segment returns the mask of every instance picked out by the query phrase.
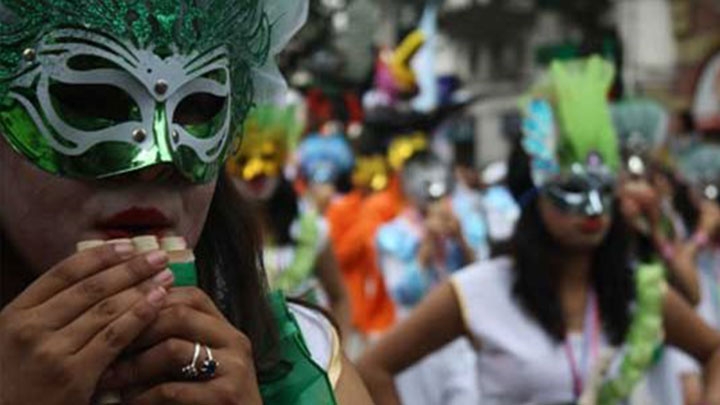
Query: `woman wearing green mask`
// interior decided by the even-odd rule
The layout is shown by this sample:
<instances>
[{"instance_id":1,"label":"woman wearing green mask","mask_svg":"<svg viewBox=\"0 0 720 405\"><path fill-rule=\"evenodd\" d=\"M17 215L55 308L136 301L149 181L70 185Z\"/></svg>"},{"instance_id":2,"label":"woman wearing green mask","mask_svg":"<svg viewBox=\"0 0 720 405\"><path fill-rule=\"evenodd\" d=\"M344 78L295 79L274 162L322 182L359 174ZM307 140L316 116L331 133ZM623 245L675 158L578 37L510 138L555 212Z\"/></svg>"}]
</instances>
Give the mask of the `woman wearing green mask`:
<instances>
[{"instance_id":1,"label":"woman wearing green mask","mask_svg":"<svg viewBox=\"0 0 720 405\"><path fill-rule=\"evenodd\" d=\"M336 349L335 333L329 321L314 311L286 304L282 298L268 295L259 258L261 248L252 218L222 172L227 151L239 145L232 135L255 102L268 102L284 87L273 58L302 23L308 3L267 0L149 0L145 1L57 0L0 0L0 261L2 311L0 317L0 404L90 404L102 400L100 393L116 392L114 400L129 404L303 404L368 403L362 385ZM198 286L179 287L168 268L168 254L158 250L140 254L128 240L139 235L182 236L196 253ZM85 240L113 241L73 255L76 243Z\"/></svg>"}]
</instances>

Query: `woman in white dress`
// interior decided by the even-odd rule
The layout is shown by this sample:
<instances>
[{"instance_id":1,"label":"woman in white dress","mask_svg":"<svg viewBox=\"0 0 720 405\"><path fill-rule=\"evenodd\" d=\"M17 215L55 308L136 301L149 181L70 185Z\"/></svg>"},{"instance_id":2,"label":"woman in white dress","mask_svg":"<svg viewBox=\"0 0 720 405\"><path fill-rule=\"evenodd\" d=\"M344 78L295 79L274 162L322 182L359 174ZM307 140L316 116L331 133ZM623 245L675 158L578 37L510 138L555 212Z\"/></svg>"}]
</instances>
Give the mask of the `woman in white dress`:
<instances>
[{"instance_id":1,"label":"woman in white dress","mask_svg":"<svg viewBox=\"0 0 720 405\"><path fill-rule=\"evenodd\" d=\"M479 382L485 404L619 403L625 400L653 360L653 356L662 339L695 357L704 367L706 381L705 404L720 404L720 334L708 327L674 291L664 286L661 266L632 264L628 251L627 232L614 191L612 174L619 165L616 138L609 118L606 95L613 78L612 66L598 58L553 65L548 81L535 91L526 106L524 147L532 158L532 174L536 189L523 198L522 215L515 232L511 256L474 265L454 275L451 281L433 291L402 324L389 333L364 355L359 364L361 372L377 403L399 403L391 377L463 334L472 338L479 355Z\"/></svg>"}]
</instances>

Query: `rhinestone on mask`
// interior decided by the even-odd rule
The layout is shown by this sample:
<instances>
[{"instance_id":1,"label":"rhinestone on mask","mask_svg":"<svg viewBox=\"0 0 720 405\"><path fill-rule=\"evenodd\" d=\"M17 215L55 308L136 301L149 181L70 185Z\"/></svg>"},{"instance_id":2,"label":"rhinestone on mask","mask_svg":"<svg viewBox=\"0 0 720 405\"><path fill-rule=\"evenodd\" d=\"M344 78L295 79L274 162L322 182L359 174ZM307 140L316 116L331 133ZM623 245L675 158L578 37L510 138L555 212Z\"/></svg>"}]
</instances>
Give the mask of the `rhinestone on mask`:
<instances>
[{"instance_id":1,"label":"rhinestone on mask","mask_svg":"<svg viewBox=\"0 0 720 405\"><path fill-rule=\"evenodd\" d=\"M23 55L24 60L28 62L32 62L36 60L37 54L35 49L32 48L28 48L24 50L22 55Z\"/></svg>"},{"instance_id":2,"label":"rhinestone on mask","mask_svg":"<svg viewBox=\"0 0 720 405\"><path fill-rule=\"evenodd\" d=\"M132 136L134 141L135 140L138 144L144 142L147 138L147 132L143 129L137 129L133 132Z\"/></svg>"},{"instance_id":3,"label":"rhinestone on mask","mask_svg":"<svg viewBox=\"0 0 720 405\"><path fill-rule=\"evenodd\" d=\"M155 91L158 95L162 95L166 94L169 88L169 83L165 80L161 79L156 82L154 89Z\"/></svg>"}]
</instances>

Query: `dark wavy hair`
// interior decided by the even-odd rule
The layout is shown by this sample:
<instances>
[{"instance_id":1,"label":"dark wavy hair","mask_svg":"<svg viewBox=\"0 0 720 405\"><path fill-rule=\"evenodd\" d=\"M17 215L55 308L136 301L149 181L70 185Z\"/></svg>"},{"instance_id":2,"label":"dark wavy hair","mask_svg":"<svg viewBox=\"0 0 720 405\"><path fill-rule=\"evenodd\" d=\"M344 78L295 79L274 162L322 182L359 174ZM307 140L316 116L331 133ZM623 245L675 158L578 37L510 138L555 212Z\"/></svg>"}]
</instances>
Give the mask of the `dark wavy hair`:
<instances>
[{"instance_id":1,"label":"dark wavy hair","mask_svg":"<svg viewBox=\"0 0 720 405\"><path fill-rule=\"evenodd\" d=\"M534 188L533 182L531 177L530 160L522 145L522 137L519 137L512 142L507 164L508 170L506 182L509 190L516 202L520 203L527 192Z\"/></svg>"},{"instance_id":2,"label":"dark wavy hair","mask_svg":"<svg viewBox=\"0 0 720 405\"><path fill-rule=\"evenodd\" d=\"M199 277L200 287L211 296L230 323L245 334L253 344L256 369L262 375L278 364L277 347L279 340L272 312L267 297L268 291L265 273L261 264L261 249L262 245L259 224L251 204L244 200L234 187L225 173L221 173L211 205L205 226L195 251Z\"/></svg>"},{"instance_id":3,"label":"dark wavy hair","mask_svg":"<svg viewBox=\"0 0 720 405\"><path fill-rule=\"evenodd\" d=\"M512 255L515 261L514 269L516 276L513 293L527 312L538 321L544 330L558 342L566 338L567 327L558 293L558 285L559 273L554 264L563 251L548 231L541 217L536 199L523 207L521 217L517 225L512 244ZM603 242L596 250L593 257L591 279L597 295L603 327L612 344L619 344L625 339L631 320L630 307L635 297L635 286L630 262L628 230L616 202L613 208L615 213L609 231Z\"/></svg>"},{"instance_id":4,"label":"dark wavy hair","mask_svg":"<svg viewBox=\"0 0 720 405\"><path fill-rule=\"evenodd\" d=\"M687 230L688 230L691 234L698 224L700 214L698 209L693 202L691 198L692 189L688 184L678 179L677 176L670 174L668 177L672 182L675 193L673 197L673 205L680 215ZM720 203L720 198L717 202Z\"/></svg>"},{"instance_id":5,"label":"dark wavy hair","mask_svg":"<svg viewBox=\"0 0 720 405\"><path fill-rule=\"evenodd\" d=\"M267 202L262 202L266 209L265 213L267 224L270 228L269 231L272 232L273 242L279 246L294 244L293 238L291 234L291 229L293 223L299 215L298 196L292 184L281 175L279 183Z\"/></svg>"}]
</instances>

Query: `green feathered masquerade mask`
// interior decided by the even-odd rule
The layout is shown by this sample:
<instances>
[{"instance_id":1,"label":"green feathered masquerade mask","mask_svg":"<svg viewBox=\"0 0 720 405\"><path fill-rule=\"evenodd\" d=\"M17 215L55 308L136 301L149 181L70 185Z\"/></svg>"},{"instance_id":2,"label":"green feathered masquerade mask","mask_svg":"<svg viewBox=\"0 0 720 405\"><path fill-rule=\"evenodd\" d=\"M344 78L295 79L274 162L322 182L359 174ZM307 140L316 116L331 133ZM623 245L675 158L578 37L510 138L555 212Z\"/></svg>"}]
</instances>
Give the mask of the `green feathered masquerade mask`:
<instances>
[{"instance_id":1,"label":"green feathered masquerade mask","mask_svg":"<svg viewBox=\"0 0 720 405\"><path fill-rule=\"evenodd\" d=\"M12 147L42 169L54 174L79 178L99 179L123 174L162 164L173 166L190 181L200 183L212 180L218 173L233 142L233 129L242 122L255 101L271 98L282 88L283 81L272 58L303 23L307 10L307 1L252 0L0 0L0 131Z\"/></svg>"}]
</instances>

